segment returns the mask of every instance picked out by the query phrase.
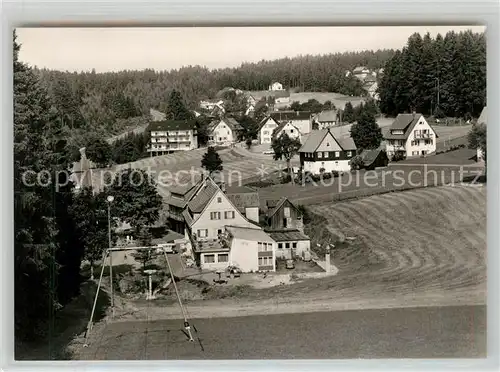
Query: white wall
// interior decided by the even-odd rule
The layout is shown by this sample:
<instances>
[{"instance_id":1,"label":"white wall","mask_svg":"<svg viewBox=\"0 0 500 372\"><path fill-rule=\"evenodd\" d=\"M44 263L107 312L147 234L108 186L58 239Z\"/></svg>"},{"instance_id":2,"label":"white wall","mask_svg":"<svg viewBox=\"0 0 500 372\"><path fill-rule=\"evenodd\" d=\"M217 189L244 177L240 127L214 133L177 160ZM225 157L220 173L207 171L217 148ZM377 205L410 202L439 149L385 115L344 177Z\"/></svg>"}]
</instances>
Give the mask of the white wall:
<instances>
[{"instance_id":1,"label":"white wall","mask_svg":"<svg viewBox=\"0 0 500 372\"><path fill-rule=\"evenodd\" d=\"M342 149L334 138L332 134L328 132L316 151L319 152L343 151L343 149ZM350 149L345 149L348 150Z\"/></svg>"},{"instance_id":2,"label":"white wall","mask_svg":"<svg viewBox=\"0 0 500 372\"><path fill-rule=\"evenodd\" d=\"M248 272L253 271L255 272L259 270L258 259L258 241L250 241L237 238L232 238L231 248L230 261L232 265L236 265L244 272ZM272 271L275 271L276 243L272 243L272 264L273 268Z\"/></svg>"},{"instance_id":3,"label":"white wall","mask_svg":"<svg viewBox=\"0 0 500 372\"><path fill-rule=\"evenodd\" d=\"M200 265L201 269L206 270L223 270L229 266L230 258L230 253L228 252L207 252L205 253L201 253L200 256ZM213 263L205 263L205 256L207 256L208 255L213 255L214 257L215 262ZM219 260L218 256L224 254L228 256L228 261L226 262L219 262Z\"/></svg>"},{"instance_id":4,"label":"white wall","mask_svg":"<svg viewBox=\"0 0 500 372\"><path fill-rule=\"evenodd\" d=\"M276 257L284 259L292 259L292 244L294 243L298 244L295 250L295 256L303 258L303 253L310 250L310 240L303 241L299 241L277 242L276 245ZM286 248L286 243L288 243L291 248ZM281 250L279 247L280 243L282 246Z\"/></svg>"},{"instance_id":5,"label":"white wall","mask_svg":"<svg viewBox=\"0 0 500 372\"><path fill-rule=\"evenodd\" d=\"M236 142L235 134L233 132L229 126L222 120L221 121L214 129L210 135L213 136L213 141L209 141L218 144L228 144Z\"/></svg>"},{"instance_id":6,"label":"white wall","mask_svg":"<svg viewBox=\"0 0 500 372\"><path fill-rule=\"evenodd\" d=\"M300 140L301 134L298 128L297 128L290 123L287 123L281 130L280 132L276 134L276 138L278 138L280 137L282 133L286 133L290 138L299 138Z\"/></svg>"},{"instance_id":7,"label":"white wall","mask_svg":"<svg viewBox=\"0 0 500 372\"><path fill-rule=\"evenodd\" d=\"M420 156L422 151L426 151L426 154L428 154L436 151L436 134L432 128L422 116L410 134L406 142L406 153L407 157ZM415 132L421 130L428 130L432 135L431 144L425 144L425 139L418 139L418 144L414 145L410 144L415 140ZM418 154L414 154L414 150L418 152Z\"/></svg>"},{"instance_id":8,"label":"white wall","mask_svg":"<svg viewBox=\"0 0 500 372\"><path fill-rule=\"evenodd\" d=\"M258 223L259 221L259 208L257 207L252 207L250 208L246 208L245 211L245 215L247 219Z\"/></svg>"},{"instance_id":9,"label":"white wall","mask_svg":"<svg viewBox=\"0 0 500 372\"><path fill-rule=\"evenodd\" d=\"M271 144L272 140L272 134L274 130L278 125L272 118L268 118L264 125L263 126L260 131L260 144L268 143Z\"/></svg>"},{"instance_id":10,"label":"white wall","mask_svg":"<svg viewBox=\"0 0 500 372\"><path fill-rule=\"evenodd\" d=\"M312 129L312 124L310 119L306 119L308 120L292 120L292 125L293 125L299 129L302 135L310 133Z\"/></svg>"},{"instance_id":11,"label":"white wall","mask_svg":"<svg viewBox=\"0 0 500 372\"><path fill-rule=\"evenodd\" d=\"M304 161L304 171L319 175L320 173L320 169L323 168L325 169L325 172L337 171L342 172L346 172L350 171L349 160L330 160L311 162L313 161Z\"/></svg>"},{"instance_id":12,"label":"white wall","mask_svg":"<svg viewBox=\"0 0 500 372\"><path fill-rule=\"evenodd\" d=\"M199 229L208 229L208 239L214 239L218 237L218 229L224 231L224 226L228 225L250 227L254 227L254 225L247 221L230 202L222 191L218 191L218 192L197 220L193 224L191 228L192 232L198 234ZM235 219L225 219L224 211L234 211L235 215ZM221 216L221 220L211 220L210 218L211 212L220 212ZM221 203L217 202L220 197Z\"/></svg>"}]
</instances>

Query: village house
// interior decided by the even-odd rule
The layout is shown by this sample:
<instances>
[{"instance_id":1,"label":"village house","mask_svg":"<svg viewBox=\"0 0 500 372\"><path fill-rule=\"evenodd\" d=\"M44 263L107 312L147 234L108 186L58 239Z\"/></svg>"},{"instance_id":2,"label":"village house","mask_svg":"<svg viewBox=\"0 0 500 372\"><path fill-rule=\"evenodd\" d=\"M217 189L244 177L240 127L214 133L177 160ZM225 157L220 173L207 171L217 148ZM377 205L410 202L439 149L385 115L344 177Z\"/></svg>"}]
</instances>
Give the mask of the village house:
<instances>
[{"instance_id":1,"label":"village house","mask_svg":"<svg viewBox=\"0 0 500 372\"><path fill-rule=\"evenodd\" d=\"M482 125L482 124L485 125L487 124L487 107L485 106L482 111L477 121L477 124ZM483 151L479 148L477 148L476 153L477 161L480 162L484 162L484 156Z\"/></svg>"},{"instance_id":2,"label":"village house","mask_svg":"<svg viewBox=\"0 0 500 372\"><path fill-rule=\"evenodd\" d=\"M360 80L364 81L363 80L372 72L365 66L359 66L353 69L353 75Z\"/></svg>"},{"instance_id":3,"label":"village house","mask_svg":"<svg viewBox=\"0 0 500 372\"><path fill-rule=\"evenodd\" d=\"M405 157L424 156L436 151L436 143L437 135L432 127L428 124L423 115L415 113L411 114L399 114L389 129L389 133L385 136L387 156L392 157L397 154Z\"/></svg>"},{"instance_id":4,"label":"village house","mask_svg":"<svg viewBox=\"0 0 500 372\"><path fill-rule=\"evenodd\" d=\"M275 82L270 85L269 86L268 90L271 91L280 91L284 90L282 84L278 82Z\"/></svg>"},{"instance_id":5,"label":"village house","mask_svg":"<svg viewBox=\"0 0 500 372\"><path fill-rule=\"evenodd\" d=\"M215 99L217 100L204 100L200 101L200 105L199 103L200 108L206 110L211 111L215 108L217 107L220 109L224 110L224 101L220 99Z\"/></svg>"},{"instance_id":6,"label":"village house","mask_svg":"<svg viewBox=\"0 0 500 372\"><path fill-rule=\"evenodd\" d=\"M271 116L266 116L260 123L258 134L258 140L260 144L271 144L272 140L272 136L274 131L279 125L279 123Z\"/></svg>"},{"instance_id":7,"label":"village house","mask_svg":"<svg viewBox=\"0 0 500 372\"><path fill-rule=\"evenodd\" d=\"M301 140L301 134L300 130L296 127L289 121L290 122L284 122L274 129L272 136L273 139L277 139L279 138L284 134L288 135L289 138L297 139Z\"/></svg>"},{"instance_id":8,"label":"village house","mask_svg":"<svg viewBox=\"0 0 500 372\"><path fill-rule=\"evenodd\" d=\"M328 128L311 132L304 144L299 151L300 161L302 171L317 175L323 172L333 172L331 171L345 172L350 171L350 167L349 163L350 159L356 155L356 147L354 141L348 133L342 133L343 127L338 127L334 128Z\"/></svg>"},{"instance_id":9,"label":"village house","mask_svg":"<svg viewBox=\"0 0 500 372\"><path fill-rule=\"evenodd\" d=\"M211 146L217 145L220 146L228 146L238 142L240 133L241 133L242 129L241 125L232 117L225 117L213 121L208 127L208 144Z\"/></svg>"},{"instance_id":10,"label":"village house","mask_svg":"<svg viewBox=\"0 0 500 372\"><path fill-rule=\"evenodd\" d=\"M265 230L269 235L277 244L276 251L276 258L293 259L297 257L303 258L310 250L310 238L304 234L302 216L298 208L285 197L278 200L268 200L266 203L267 210L264 217L266 226Z\"/></svg>"},{"instance_id":11,"label":"village house","mask_svg":"<svg viewBox=\"0 0 500 372\"><path fill-rule=\"evenodd\" d=\"M337 118L338 114L337 110L325 110L313 116L312 121L312 129L315 130L320 130L331 127L335 126L337 122Z\"/></svg>"},{"instance_id":12,"label":"village house","mask_svg":"<svg viewBox=\"0 0 500 372\"><path fill-rule=\"evenodd\" d=\"M280 124L284 122L289 122L300 131L301 134L306 134L310 133L312 126L312 116L311 112L307 111L279 111L269 114L276 122Z\"/></svg>"},{"instance_id":13,"label":"village house","mask_svg":"<svg viewBox=\"0 0 500 372\"><path fill-rule=\"evenodd\" d=\"M146 130L150 135L150 146L147 151L153 156L166 154L178 151L186 151L194 149L198 147L196 124L195 120L166 120L164 121L155 121L151 122Z\"/></svg>"},{"instance_id":14,"label":"village house","mask_svg":"<svg viewBox=\"0 0 500 372\"><path fill-rule=\"evenodd\" d=\"M373 170L380 167L385 167L388 165L389 161L386 151L381 148L376 149L368 150L363 150L360 155L364 165L363 169L369 170Z\"/></svg>"},{"instance_id":15,"label":"village house","mask_svg":"<svg viewBox=\"0 0 500 372\"><path fill-rule=\"evenodd\" d=\"M237 208L233 205L228 197L212 178L206 177L201 182L187 204L183 212L183 216L186 224L186 234L191 242L195 260L202 268L224 266L229 265L229 255L230 247L224 244L221 240L221 236L224 232L226 226L234 226L261 229L256 224L251 222L244 217Z\"/></svg>"}]
</instances>

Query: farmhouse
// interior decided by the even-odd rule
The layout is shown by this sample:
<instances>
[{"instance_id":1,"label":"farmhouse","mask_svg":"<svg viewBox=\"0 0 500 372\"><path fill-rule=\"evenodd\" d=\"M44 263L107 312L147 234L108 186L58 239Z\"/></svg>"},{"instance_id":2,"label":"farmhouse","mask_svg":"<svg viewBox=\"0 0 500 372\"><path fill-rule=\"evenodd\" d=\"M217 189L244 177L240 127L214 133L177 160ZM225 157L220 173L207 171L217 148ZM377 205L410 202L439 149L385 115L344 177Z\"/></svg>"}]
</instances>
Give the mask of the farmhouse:
<instances>
[{"instance_id":1,"label":"farmhouse","mask_svg":"<svg viewBox=\"0 0 500 372\"><path fill-rule=\"evenodd\" d=\"M279 124L272 116L268 116L261 121L258 133L258 139L260 144L264 144L266 143L270 144L272 141L272 136L274 131L279 125Z\"/></svg>"},{"instance_id":2,"label":"farmhouse","mask_svg":"<svg viewBox=\"0 0 500 372\"><path fill-rule=\"evenodd\" d=\"M312 121L312 128L315 130L320 130L331 127L336 125L338 112L335 110L325 110L313 116Z\"/></svg>"},{"instance_id":3,"label":"farmhouse","mask_svg":"<svg viewBox=\"0 0 500 372\"><path fill-rule=\"evenodd\" d=\"M186 151L194 149L198 147L196 124L195 120L167 120L163 121L152 121L147 128L145 132L150 133L150 146L148 150L152 156L157 155L161 155L178 151Z\"/></svg>"},{"instance_id":4,"label":"farmhouse","mask_svg":"<svg viewBox=\"0 0 500 372\"><path fill-rule=\"evenodd\" d=\"M287 134L289 138L301 139L301 134L298 128L291 124L291 122L284 122L274 129L272 136L274 140L275 139L279 138L282 134Z\"/></svg>"},{"instance_id":5,"label":"farmhouse","mask_svg":"<svg viewBox=\"0 0 500 372\"><path fill-rule=\"evenodd\" d=\"M303 258L305 253L310 251L310 238L303 233L303 222L301 212L285 197L278 200L269 200L266 202L267 210L265 216L267 228L265 230L277 244L276 257L279 258L292 259L298 256Z\"/></svg>"},{"instance_id":6,"label":"farmhouse","mask_svg":"<svg viewBox=\"0 0 500 372\"><path fill-rule=\"evenodd\" d=\"M486 125L487 123L487 107L485 106L482 111L479 118L478 119L477 124L482 125ZM477 161L480 162L485 160L484 157L483 151L479 148L476 150L477 154Z\"/></svg>"},{"instance_id":7,"label":"farmhouse","mask_svg":"<svg viewBox=\"0 0 500 372\"><path fill-rule=\"evenodd\" d=\"M310 133L312 125L311 124L311 112L307 111L279 111L269 114L277 123L289 122L299 130L301 134L306 134Z\"/></svg>"},{"instance_id":8,"label":"farmhouse","mask_svg":"<svg viewBox=\"0 0 500 372\"><path fill-rule=\"evenodd\" d=\"M423 115L415 113L411 114L399 114L389 129L389 133L385 136L387 156L391 157L398 154L404 157L417 156L423 156L436 151L436 141L437 135L432 127L428 124Z\"/></svg>"},{"instance_id":9,"label":"farmhouse","mask_svg":"<svg viewBox=\"0 0 500 372\"><path fill-rule=\"evenodd\" d=\"M232 117L226 117L219 119L215 120L209 125L208 130L208 144L211 146L217 145L222 146L226 146L231 145L237 142L242 129L241 125Z\"/></svg>"},{"instance_id":10,"label":"farmhouse","mask_svg":"<svg viewBox=\"0 0 500 372\"><path fill-rule=\"evenodd\" d=\"M271 91L281 91L283 90L283 86L282 84L278 82L275 82L270 85L269 86L268 90Z\"/></svg>"},{"instance_id":11,"label":"farmhouse","mask_svg":"<svg viewBox=\"0 0 500 372\"><path fill-rule=\"evenodd\" d=\"M335 137L333 133L333 128L327 128L322 130L312 131L299 151L301 168L305 172L309 172L313 174L321 174L322 172L343 171L350 171L349 160L356 155L356 147L353 140L350 136L342 136L340 132Z\"/></svg>"}]
</instances>

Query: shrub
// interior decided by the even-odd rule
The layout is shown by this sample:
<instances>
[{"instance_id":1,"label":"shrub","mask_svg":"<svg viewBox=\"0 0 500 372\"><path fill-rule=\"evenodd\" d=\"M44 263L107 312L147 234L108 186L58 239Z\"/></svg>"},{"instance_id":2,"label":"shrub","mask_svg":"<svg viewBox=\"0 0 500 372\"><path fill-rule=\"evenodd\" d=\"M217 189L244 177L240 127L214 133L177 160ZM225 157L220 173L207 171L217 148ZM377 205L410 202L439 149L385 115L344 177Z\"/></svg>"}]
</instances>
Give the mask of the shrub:
<instances>
[{"instance_id":1,"label":"shrub","mask_svg":"<svg viewBox=\"0 0 500 372\"><path fill-rule=\"evenodd\" d=\"M391 161L393 162L402 161L400 160L405 160L406 157L405 156L402 152L397 152L392 156Z\"/></svg>"},{"instance_id":2,"label":"shrub","mask_svg":"<svg viewBox=\"0 0 500 372\"><path fill-rule=\"evenodd\" d=\"M288 174L284 176L281 179L281 183L283 184L290 183L292 178L291 175Z\"/></svg>"},{"instance_id":3,"label":"shrub","mask_svg":"<svg viewBox=\"0 0 500 372\"><path fill-rule=\"evenodd\" d=\"M349 164L351 168L351 170L359 170L363 168L364 168L364 162L361 156L359 155L355 155L349 162Z\"/></svg>"}]
</instances>

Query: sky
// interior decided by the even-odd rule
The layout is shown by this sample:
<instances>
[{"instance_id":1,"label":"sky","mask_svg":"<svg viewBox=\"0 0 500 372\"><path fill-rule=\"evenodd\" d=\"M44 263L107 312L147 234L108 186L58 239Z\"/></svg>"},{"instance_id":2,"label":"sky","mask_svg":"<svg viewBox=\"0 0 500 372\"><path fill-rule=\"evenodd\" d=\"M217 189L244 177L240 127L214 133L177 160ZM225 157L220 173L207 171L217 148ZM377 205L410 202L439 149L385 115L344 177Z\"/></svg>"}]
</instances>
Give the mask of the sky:
<instances>
[{"instance_id":1,"label":"sky","mask_svg":"<svg viewBox=\"0 0 500 372\"><path fill-rule=\"evenodd\" d=\"M160 70L176 69L188 65L200 65L214 68L235 67L244 62L253 62L309 54L315 55L349 51L353 51L402 48L411 34L417 32L423 35L428 32L433 36L453 30L458 31L470 29L475 32L485 32L484 26L413 26L353 27L268 27L156 28L21 28L17 29L18 40L21 44L20 59L32 66L66 71L89 71L94 69L98 72L151 69Z\"/></svg>"}]
</instances>

